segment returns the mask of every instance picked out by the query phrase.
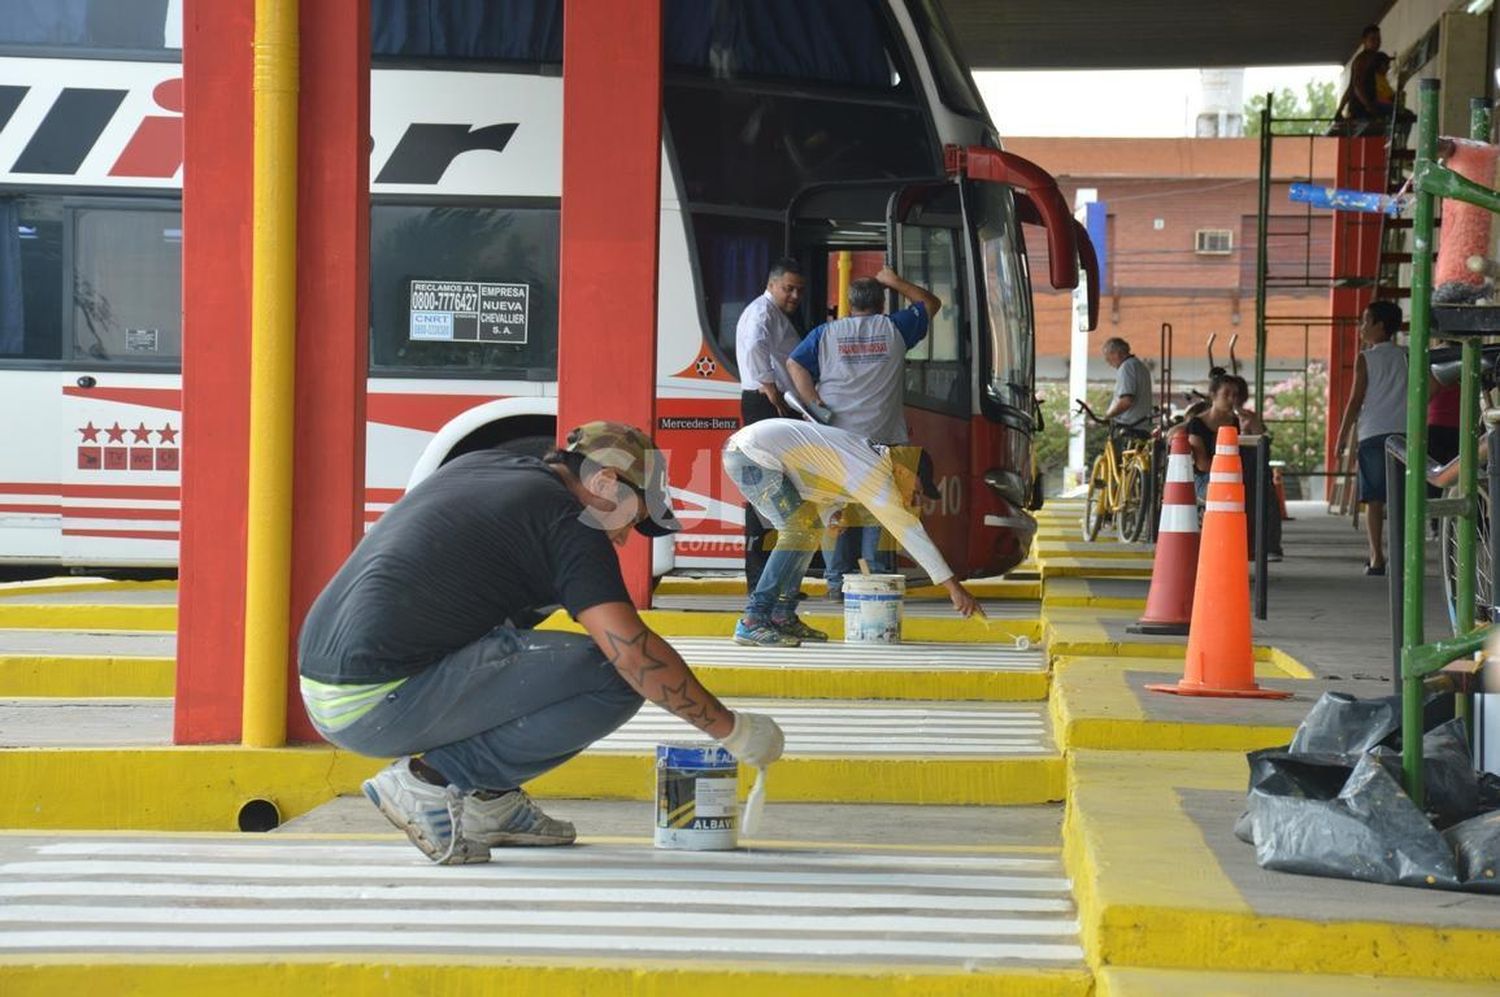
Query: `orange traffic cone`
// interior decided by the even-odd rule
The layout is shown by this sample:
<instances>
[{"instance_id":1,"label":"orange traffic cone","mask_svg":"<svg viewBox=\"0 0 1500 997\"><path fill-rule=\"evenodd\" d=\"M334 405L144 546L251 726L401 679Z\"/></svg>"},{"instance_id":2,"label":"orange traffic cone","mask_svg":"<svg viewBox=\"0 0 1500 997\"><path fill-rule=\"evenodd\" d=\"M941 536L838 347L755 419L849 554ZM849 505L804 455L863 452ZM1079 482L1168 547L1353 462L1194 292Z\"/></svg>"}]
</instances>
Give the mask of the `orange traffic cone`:
<instances>
[{"instance_id":1,"label":"orange traffic cone","mask_svg":"<svg viewBox=\"0 0 1500 997\"><path fill-rule=\"evenodd\" d=\"M1163 635L1188 635L1194 600L1194 589L1200 542L1190 443L1185 432L1173 437L1169 456L1150 588L1144 614L1137 622L1125 628L1132 633Z\"/></svg>"},{"instance_id":2,"label":"orange traffic cone","mask_svg":"<svg viewBox=\"0 0 1500 997\"><path fill-rule=\"evenodd\" d=\"M1184 674L1177 685L1148 685L1147 689L1181 695L1251 698L1289 698L1291 693L1259 688L1255 681L1251 634L1245 501L1237 431L1233 426L1219 428L1210 477Z\"/></svg>"}]
</instances>

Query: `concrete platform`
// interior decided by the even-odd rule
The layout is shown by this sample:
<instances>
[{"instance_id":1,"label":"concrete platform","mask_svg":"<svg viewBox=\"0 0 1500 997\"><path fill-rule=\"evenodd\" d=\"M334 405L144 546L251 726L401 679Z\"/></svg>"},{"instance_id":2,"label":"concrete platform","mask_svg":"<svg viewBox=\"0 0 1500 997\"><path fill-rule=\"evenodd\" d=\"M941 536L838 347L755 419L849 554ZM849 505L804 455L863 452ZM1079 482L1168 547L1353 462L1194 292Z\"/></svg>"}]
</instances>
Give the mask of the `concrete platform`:
<instances>
[{"instance_id":1,"label":"concrete platform","mask_svg":"<svg viewBox=\"0 0 1500 997\"><path fill-rule=\"evenodd\" d=\"M29 629L0 629L0 655L65 655L159 657L176 657L176 637L174 632L144 632L136 630L112 630L107 628L68 630Z\"/></svg>"},{"instance_id":2,"label":"concrete platform","mask_svg":"<svg viewBox=\"0 0 1500 997\"><path fill-rule=\"evenodd\" d=\"M1359 974L1445 980L1500 981L1494 953L1500 942L1500 897L1392 887L1270 872L1256 867L1253 849L1232 837L1232 826L1242 807L1248 770L1242 753L1096 751L1081 749L1070 752L1070 803L1065 826L1065 853L1079 903L1082 934L1091 965L1294 973Z\"/></svg>"},{"instance_id":3,"label":"concrete platform","mask_svg":"<svg viewBox=\"0 0 1500 997\"><path fill-rule=\"evenodd\" d=\"M374 966L401 992L448 992L483 965L492 988L538 994L543 979L565 992L608 987L609 972L638 973L643 965L685 974L683 982L729 982L732 994L795 985L799 994L846 976L845 985L866 993L865 981L916 973L926 994L973 993L975 984L1001 986L1010 978L1044 993L1087 993L1068 885L1054 856L786 847L719 853L664 852L641 845L598 843L558 849L515 849L487 866L433 867L403 840L90 837L67 839L2 836L0 851L0 985L75 978L60 967L97 964L117 988L174 962L182 980L221 960L232 965L236 994L277 981L285 992L312 992L291 984L315 981L343 994Z\"/></svg>"}]
</instances>

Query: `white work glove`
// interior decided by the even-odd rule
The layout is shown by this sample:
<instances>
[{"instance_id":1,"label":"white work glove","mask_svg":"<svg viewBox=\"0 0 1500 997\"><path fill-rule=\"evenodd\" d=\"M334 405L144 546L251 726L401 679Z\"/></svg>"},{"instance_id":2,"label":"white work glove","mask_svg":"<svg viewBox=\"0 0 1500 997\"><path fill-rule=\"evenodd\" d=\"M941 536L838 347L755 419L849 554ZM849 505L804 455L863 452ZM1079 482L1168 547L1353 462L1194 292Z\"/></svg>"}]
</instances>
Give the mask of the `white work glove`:
<instances>
[{"instance_id":1,"label":"white work glove","mask_svg":"<svg viewBox=\"0 0 1500 997\"><path fill-rule=\"evenodd\" d=\"M782 730L771 717L761 714L735 711L733 715L734 726L729 734L720 740L720 744L738 760L748 765L763 768L781 757L784 746L784 736Z\"/></svg>"}]
</instances>

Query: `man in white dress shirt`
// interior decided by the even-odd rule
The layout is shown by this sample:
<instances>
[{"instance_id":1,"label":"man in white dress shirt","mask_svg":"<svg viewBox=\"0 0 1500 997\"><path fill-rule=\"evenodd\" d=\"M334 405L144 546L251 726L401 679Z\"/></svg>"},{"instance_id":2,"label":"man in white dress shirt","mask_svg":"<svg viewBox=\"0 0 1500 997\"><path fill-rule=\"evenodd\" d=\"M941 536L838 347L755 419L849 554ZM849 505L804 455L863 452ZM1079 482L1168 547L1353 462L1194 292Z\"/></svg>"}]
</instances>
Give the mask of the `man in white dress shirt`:
<instances>
[{"instance_id":1,"label":"man in white dress shirt","mask_svg":"<svg viewBox=\"0 0 1500 997\"><path fill-rule=\"evenodd\" d=\"M770 266L765 292L750 302L741 314L736 327L736 354L742 391L741 400L742 426L765 419L789 415L781 394L792 386L786 368L786 359L801 339L791 317L799 309L806 282L796 259L780 258ZM767 538L770 527L751 505L745 504L746 573L748 590L754 592L775 540Z\"/></svg>"}]
</instances>

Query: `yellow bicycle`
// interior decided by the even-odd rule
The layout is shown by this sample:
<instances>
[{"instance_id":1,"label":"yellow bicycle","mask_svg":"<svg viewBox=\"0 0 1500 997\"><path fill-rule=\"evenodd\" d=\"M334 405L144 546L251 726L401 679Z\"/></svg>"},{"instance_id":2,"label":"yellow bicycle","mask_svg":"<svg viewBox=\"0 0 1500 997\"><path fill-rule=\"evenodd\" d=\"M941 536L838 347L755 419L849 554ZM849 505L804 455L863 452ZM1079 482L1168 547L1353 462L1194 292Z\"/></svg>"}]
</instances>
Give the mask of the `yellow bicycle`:
<instances>
[{"instance_id":1,"label":"yellow bicycle","mask_svg":"<svg viewBox=\"0 0 1500 997\"><path fill-rule=\"evenodd\" d=\"M1138 542L1146 535L1151 502L1149 496L1153 470L1151 439L1149 433L1111 425L1109 438L1091 466L1082 525L1085 539L1091 542L1096 540L1104 523L1113 519L1120 541L1129 543ZM1081 400L1077 400L1078 411L1095 423L1106 424Z\"/></svg>"}]
</instances>

